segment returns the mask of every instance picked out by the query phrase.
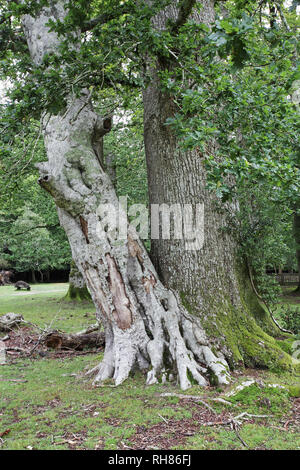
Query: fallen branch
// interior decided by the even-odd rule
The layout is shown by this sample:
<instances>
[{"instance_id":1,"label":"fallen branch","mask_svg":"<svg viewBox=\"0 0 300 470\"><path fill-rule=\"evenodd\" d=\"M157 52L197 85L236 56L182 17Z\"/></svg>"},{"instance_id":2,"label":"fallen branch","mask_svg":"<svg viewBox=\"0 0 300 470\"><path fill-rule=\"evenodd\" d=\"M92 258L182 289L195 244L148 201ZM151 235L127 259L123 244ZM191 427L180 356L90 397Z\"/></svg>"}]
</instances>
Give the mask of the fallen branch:
<instances>
[{"instance_id":1,"label":"fallen branch","mask_svg":"<svg viewBox=\"0 0 300 470\"><path fill-rule=\"evenodd\" d=\"M10 352L8 351L12 351L21 352L27 354L28 352L27 350L19 347L8 347L7 346L6 351Z\"/></svg>"},{"instance_id":2,"label":"fallen branch","mask_svg":"<svg viewBox=\"0 0 300 470\"><path fill-rule=\"evenodd\" d=\"M204 426L226 425L232 425L230 424L234 423L241 426L242 422L243 421L239 421L239 420L247 418L269 418L273 416L271 415L256 415L250 414L246 412L244 412L239 415L235 417L229 419L225 421L220 421L210 422L204 423Z\"/></svg>"},{"instance_id":3,"label":"fallen branch","mask_svg":"<svg viewBox=\"0 0 300 470\"><path fill-rule=\"evenodd\" d=\"M98 348L104 346L105 342L105 336L104 332L97 332L93 331L89 333L84 333L70 334L62 333L58 331L54 330L54 331L47 333L43 341L45 345L49 348L58 349L68 349L81 350L85 348Z\"/></svg>"},{"instance_id":4,"label":"fallen branch","mask_svg":"<svg viewBox=\"0 0 300 470\"><path fill-rule=\"evenodd\" d=\"M0 379L1 382L6 381L17 383L27 383L28 381L24 379L25 380L21 379Z\"/></svg>"},{"instance_id":5,"label":"fallen branch","mask_svg":"<svg viewBox=\"0 0 300 470\"><path fill-rule=\"evenodd\" d=\"M159 395L162 397L176 397L182 399L189 399L200 403L204 406L208 408L212 413L217 414L215 410L198 396L188 395L172 393L164 393Z\"/></svg>"},{"instance_id":6,"label":"fallen branch","mask_svg":"<svg viewBox=\"0 0 300 470\"><path fill-rule=\"evenodd\" d=\"M228 419L230 420L222 421L210 422L204 423L204 426L211 426L222 425L220 426L226 425L230 425L231 429L235 432L239 440L240 440L244 447L249 447L239 434L239 430L241 425L243 421L240 421L247 418L269 418L272 416L270 415L258 415L250 414L246 412L243 412L235 417Z\"/></svg>"},{"instance_id":7,"label":"fallen branch","mask_svg":"<svg viewBox=\"0 0 300 470\"><path fill-rule=\"evenodd\" d=\"M100 327L100 325L98 322L90 326L84 330L81 331L75 334L78 336L79 335L88 334L95 331L98 331Z\"/></svg>"},{"instance_id":8,"label":"fallen branch","mask_svg":"<svg viewBox=\"0 0 300 470\"><path fill-rule=\"evenodd\" d=\"M1 316L0 319L0 331L10 331L15 327L19 325L24 322L24 319L22 315L13 313L8 313L6 314Z\"/></svg>"},{"instance_id":9,"label":"fallen branch","mask_svg":"<svg viewBox=\"0 0 300 470\"><path fill-rule=\"evenodd\" d=\"M243 446L248 448L249 447L242 438L239 433L239 429L240 427L238 423L234 421L231 423L231 427L233 431L234 430L238 438L241 442L243 445Z\"/></svg>"},{"instance_id":10,"label":"fallen branch","mask_svg":"<svg viewBox=\"0 0 300 470\"><path fill-rule=\"evenodd\" d=\"M2 341L0 341L0 365L2 365L6 364L6 347L4 342Z\"/></svg>"},{"instance_id":11,"label":"fallen branch","mask_svg":"<svg viewBox=\"0 0 300 470\"><path fill-rule=\"evenodd\" d=\"M237 407L237 405L230 402L222 398L210 398L211 401L220 402L220 403L228 405L233 407Z\"/></svg>"}]
</instances>

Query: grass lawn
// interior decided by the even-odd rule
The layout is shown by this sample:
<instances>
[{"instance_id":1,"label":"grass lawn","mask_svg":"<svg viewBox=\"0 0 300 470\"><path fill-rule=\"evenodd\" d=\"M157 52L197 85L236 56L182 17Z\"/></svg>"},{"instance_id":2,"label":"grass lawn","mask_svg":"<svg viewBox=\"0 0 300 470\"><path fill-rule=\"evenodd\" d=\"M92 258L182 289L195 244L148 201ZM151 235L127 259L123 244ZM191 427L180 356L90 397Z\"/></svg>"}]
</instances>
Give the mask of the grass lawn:
<instances>
[{"instance_id":1,"label":"grass lawn","mask_svg":"<svg viewBox=\"0 0 300 470\"><path fill-rule=\"evenodd\" d=\"M36 284L31 286L31 291L18 291L12 286L8 286L0 287L0 315L10 312L22 314L25 320L33 323L43 328L51 323L53 329L59 329L69 332L79 331L86 326L95 322L95 308L92 302L85 301L79 303L75 303L62 300L68 291L68 283L63 283L51 284Z\"/></svg>"},{"instance_id":2,"label":"grass lawn","mask_svg":"<svg viewBox=\"0 0 300 470\"><path fill-rule=\"evenodd\" d=\"M21 357L10 359L10 363L0 367L0 446L1 450L24 449L50 450L67 449L258 449L300 449L299 419L300 413L300 398L290 398L287 389L263 387L255 383L232 397L225 397L226 390L210 387L205 389L195 386L184 394L200 396L214 411L195 401L173 397L160 397L165 392L182 393L175 384L145 386L145 376L141 373L129 378L122 386L114 387L111 383L95 388L83 372L99 362L102 354L98 352L58 358L48 357L27 358ZM31 292L16 292L13 287L0 287L0 315L8 312L21 313L25 320L35 323L42 327L52 322L52 327L69 332L77 331L95 322L94 305L88 302L76 304L62 300L67 290L67 284L46 284L34 286ZM278 375L270 372L246 369L234 375L235 382L239 383L250 377L269 383L279 383L285 386L298 384L300 378L289 373ZM261 418L250 418L243 423L238 433L226 425L207 426L208 422L224 422L243 412L268 416ZM232 405L212 401L220 397L226 398Z\"/></svg>"}]
</instances>

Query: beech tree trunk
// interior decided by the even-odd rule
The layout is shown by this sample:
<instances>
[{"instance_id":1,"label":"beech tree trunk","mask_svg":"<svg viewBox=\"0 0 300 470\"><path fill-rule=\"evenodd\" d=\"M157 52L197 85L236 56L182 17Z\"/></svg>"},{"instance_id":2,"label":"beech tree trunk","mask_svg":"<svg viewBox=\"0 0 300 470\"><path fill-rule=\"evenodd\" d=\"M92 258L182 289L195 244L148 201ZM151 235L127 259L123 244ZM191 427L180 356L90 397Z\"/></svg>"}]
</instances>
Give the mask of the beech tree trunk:
<instances>
[{"instance_id":1,"label":"beech tree trunk","mask_svg":"<svg viewBox=\"0 0 300 470\"><path fill-rule=\"evenodd\" d=\"M85 283L85 281L81 273L77 267L74 261L72 261L70 266L69 283L69 288L64 300L77 301L91 300L91 297Z\"/></svg>"},{"instance_id":2,"label":"beech tree trunk","mask_svg":"<svg viewBox=\"0 0 300 470\"><path fill-rule=\"evenodd\" d=\"M164 170L167 180L167 202L178 196L180 202L185 202L185 191L196 201L200 189L200 200L206 201L206 237L207 253L183 254L173 241L169 248L160 248L160 253L167 258L157 263L165 281L161 282L155 268L134 229L128 225L126 214L121 207L110 179L103 169L102 138L110 130L111 121L100 117L94 112L89 93L83 89L80 97L69 96L67 108L57 116L43 116L43 132L48 161L39 165L40 183L54 198L61 223L69 239L73 258L82 274L96 307L97 315L105 329L105 352L103 361L90 372L95 374L95 384L112 377L116 385L123 382L134 368L147 369L147 383L152 384L176 373L181 387L185 390L194 383L207 386L209 377L219 384L227 384L230 379L227 357L232 358L231 346L212 335L211 331L216 329L218 308L227 321L229 330L233 316L228 309L241 313L238 320L247 328L254 324L258 332L251 340L255 343L255 352L271 353L271 340L248 316L248 311L242 302L233 268L234 259L232 242L225 238L222 245L218 238L217 228L223 224L210 211L214 200L200 187L205 183L199 155L191 153L188 161L179 163L180 154L173 136L162 133L160 128L169 105L158 91L155 85L145 93L145 123L148 166L155 171L155 163L150 163L156 149L158 157L157 164ZM32 59L36 65L40 64L45 53L57 50L60 40L46 25L50 18L63 20L65 13L63 0L44 8L35 19L27 14L22 20ZM101 204L117 210L119 215L119 229L111 230L106 216L99 208ZM168 271L174 266L175 258L169 255L171 248L176 249L177 256L183 256L187 264L177 258L178 279ZM151 96L154 101L152 109L153 126L149 123L150 107L147 103ZM161 161L164 154L169 160L170 176ZM155 198L155 177L150 182L152 203ZM197 311L189 306L192 301L199 304ZM156 188L159 202L163 194ZM257 363L263 363L260 357L256 354ZM289 357L278 348L283 358ZM123 234L124 229L128 228L128 236ZM213 305L210 300L214 294L215 300ZM170 159L172 151L177 155ZM160 146L168 149L166 154ZM204 297L207 288L208 300ZM201 294L197 291L201 285Z\"/></svg>"}]
</instances>

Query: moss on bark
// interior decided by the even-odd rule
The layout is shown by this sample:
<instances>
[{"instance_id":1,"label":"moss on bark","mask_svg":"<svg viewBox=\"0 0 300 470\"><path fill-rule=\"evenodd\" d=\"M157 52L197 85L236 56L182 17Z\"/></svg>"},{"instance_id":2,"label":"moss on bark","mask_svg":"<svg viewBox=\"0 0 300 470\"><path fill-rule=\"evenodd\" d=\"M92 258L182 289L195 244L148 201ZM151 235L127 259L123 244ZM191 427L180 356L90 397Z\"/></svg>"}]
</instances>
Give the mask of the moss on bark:
<instances>
[{"instance_id":1,"label":"moss on bark","mask_svg":"<svg viewBox=\"0 0 300 470\"><path fill-rule=\"evenodd\" d=\"M254 293L246 270L237 268L237 277L239 284L241 306L234 306L230 298L225 296L222 301L218 304L215 299L210 299L204 293L206 305L211 305L210 314L200 315L196 305L192 300L192 296L187 292L180 292L181 301L190 314L200 317L202 325L209 338L214 352L221 351L225 356L232 369L238 366L265 368L275 371L296 369L290 356L294 339L291 335L281 332L271 318L268 312Z\"/></svg>"},{"instance_id":2,"label":"moss on bark","mask_svg":"<svg viewBox=\"0 0 300 470\"><path fill-rule=\"evenodd\" d=\"M83 288L76 287L72 285L69 285L69 288L64 300L69 301L80 301L91 300L91 297L89 292L86 286L82 287Z\"/></svg>"}]
</instances>

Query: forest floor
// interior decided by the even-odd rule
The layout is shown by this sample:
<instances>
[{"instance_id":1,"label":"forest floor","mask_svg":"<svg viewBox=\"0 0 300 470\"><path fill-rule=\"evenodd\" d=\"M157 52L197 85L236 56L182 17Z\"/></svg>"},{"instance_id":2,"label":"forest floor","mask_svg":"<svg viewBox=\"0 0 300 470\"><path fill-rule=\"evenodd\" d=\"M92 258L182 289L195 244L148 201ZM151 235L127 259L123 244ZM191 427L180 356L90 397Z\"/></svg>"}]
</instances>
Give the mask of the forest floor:
<instances>
[{"instance_id":1,"label":"forest floor","mask_svg":"<svg viewBox=\"0 0 300 470\"><path fill-rule=\"evenodd\" d=\"M38 349L29 357L23 357L12 351L7 365L0 366L0 446L1 450L29 449L45 450L72 449L109 449L113 450L150 449L212 450L217 449L300 449L300 398L292 397L287 388L299 383L299 376L286 373L279 375L273 372L245 369L234 373L234 383L225 389L210 387L205 389L195 386L183 393L173 384L145 386L145 376L139 372L117 388L110 384L95 388L83 373L101 360L102 351L60 352ZM0 288L0 315L8 312L21 313L26 321L31 322L42 328L50 327L68 332L80 331L96 321L93 303L86 302L75 304L62 300L68 284L44 284L34 286L30 293L16 292L12 286ZM27 325L10 334L11 344L17 344L25 349L33 347L39 337L36 331ZM252 380L253 384L230 396L230 390L246 380ZM290 297L286 291L281 304L297 305L297 299ZM200 397L202 402L191 399L191 395ZM166 393L170 393L181 396L161 396ZM268 386L277 383L283 388ZM229 403L215 401L221 398ZM236 419L242 413L249 413Z\"/></svg>"}]
</instances>

